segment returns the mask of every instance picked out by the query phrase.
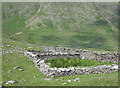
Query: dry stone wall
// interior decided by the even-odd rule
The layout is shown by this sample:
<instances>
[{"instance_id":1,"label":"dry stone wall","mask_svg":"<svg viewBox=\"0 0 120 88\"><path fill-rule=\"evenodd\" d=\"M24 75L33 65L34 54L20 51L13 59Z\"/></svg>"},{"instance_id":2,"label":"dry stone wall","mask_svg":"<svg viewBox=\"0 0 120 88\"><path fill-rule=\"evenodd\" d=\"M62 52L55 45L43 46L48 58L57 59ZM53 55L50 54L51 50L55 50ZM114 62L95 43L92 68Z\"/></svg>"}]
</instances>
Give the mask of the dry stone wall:
<instances>
[{"instance_id":1,"label":"dry stone wall","mask_svg":"<svg viewBox=\"0 0 120 88\"><path fill-rule=\"evenodd\" d=\"M114 65L102 65L94 67L78 68L73 67L67 68L59 68L53 67L55 68L50 68L50 63L46 63L45 61L49 59L65 58L68 57L74 58L74 57L82 59L89 59L103 61L115 63L119 62L118 61L118 53L102 53L84 50L74 50L66 48L62 48L64 47L60 48L54 48L44 51L40 51L28 50L24 51L24 55L28 57L29 59L33 60L33 61L40 72L41 72L45 75L49 77L66 76L72 75L85 74L91 74L106 73L110 73L116 71L118 71L118 65L112 64Z\"/></svg>"},{"instance_id":2,"label":"dry stone wall","mask_svg":"<svg viewBox=\"0 0 120 88\"><path fill-rule=\"evenodd\" d=\"M53 48L51 47L46 49L45 47L45 51L40 51L28 50L28 52L30 52L38 56L37 57L37 58L42 59L53 59L60 58L64 58L68 57L73 58L88 59L102 61L103 62L107 62L118 63L119 54L117 53L102 53L95 51L90 51L86 50L78 49L75 50L71 49L64 47L66 48L62 47L57 47Z\"/></svg>"}]
</instances>

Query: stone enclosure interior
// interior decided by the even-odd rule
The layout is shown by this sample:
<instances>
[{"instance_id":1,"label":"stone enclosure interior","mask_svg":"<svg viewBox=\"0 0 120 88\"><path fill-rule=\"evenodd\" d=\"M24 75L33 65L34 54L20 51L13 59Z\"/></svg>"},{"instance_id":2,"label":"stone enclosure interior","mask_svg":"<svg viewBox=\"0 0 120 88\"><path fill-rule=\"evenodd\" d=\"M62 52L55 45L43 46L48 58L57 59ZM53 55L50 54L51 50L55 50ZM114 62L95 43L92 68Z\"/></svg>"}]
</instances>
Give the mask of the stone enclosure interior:
<instances>
[{"instance_id":1,"label":"stone enclosure interior","mask_svg":"<svg viewBox=\"0 0 120 88\"><path fill-rule=\"evenodd\" d=\"M102 53L95 51L91 51L79 49L72 49L65 47L46 47L45 46L44 51L34 50L26 50L23 52L25 56L26 56L30 59L33 60L33 61L40 72L41 72L45 75L49 77L66 76L82 74L91 74L106 73L110 73L116 71L118 71L118 65L117 65L113 63L118 63L119 54L117 53ZM89 67L81 67L83 68L76 67L62 68L58 68L56 67L50 68L50 63L46 63L45 61L49 59L50 59L67 58L69 58L67 57L72 58L87 59L91 60L95 60L103 62L108 62L108 63L110 62L114 64L110 65L101 65L94 67L93 66Z\"/></svg>"}]
</instances>

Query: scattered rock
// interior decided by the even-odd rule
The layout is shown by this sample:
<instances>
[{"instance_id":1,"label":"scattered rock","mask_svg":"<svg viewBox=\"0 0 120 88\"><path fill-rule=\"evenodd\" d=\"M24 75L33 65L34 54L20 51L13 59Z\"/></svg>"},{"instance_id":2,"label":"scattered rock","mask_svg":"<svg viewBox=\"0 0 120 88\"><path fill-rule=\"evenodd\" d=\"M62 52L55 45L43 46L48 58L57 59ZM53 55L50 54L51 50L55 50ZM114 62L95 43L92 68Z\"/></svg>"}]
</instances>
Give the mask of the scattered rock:
<instances>
[{"instance_id":1,"label":"scattered rock","mask_svg":"<svg viewBox=\"0 0 120 88\"><path fill-rule=\"evenodd\" d=\"M14 84L19 82L11 80L5 83L6 84Z\"/></svg>"},{"instance_id":2,"label":"scattered rock","mask_svg":"<svg viewBox=\"0 0 120 88\"><path fill-rule=\"evenodd\" d=\"M68 83L63 83L63 85L66 85Z\"/></svg>"},{"instance_id":3,"label":"scattered rock","mask_svg":"<svg viewBox=\"0 0 120 88\"><path fill-rule=\"evenodd\" d=\"M44 78L44 80L48 80L47 81L51 80L51 78Z\"/></svg>"}]
</instances>

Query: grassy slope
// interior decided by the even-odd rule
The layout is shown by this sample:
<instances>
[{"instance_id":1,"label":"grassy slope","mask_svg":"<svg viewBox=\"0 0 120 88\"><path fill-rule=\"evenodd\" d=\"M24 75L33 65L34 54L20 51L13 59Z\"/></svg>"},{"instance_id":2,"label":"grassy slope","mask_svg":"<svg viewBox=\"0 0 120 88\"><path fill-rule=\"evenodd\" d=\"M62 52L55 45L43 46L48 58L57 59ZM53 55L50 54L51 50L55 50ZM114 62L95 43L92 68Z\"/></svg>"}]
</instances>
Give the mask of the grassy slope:
<instances>
[{"instance_id":1,"label":"grassy slope","mask_svg":"<svg viewBox=\"0 0 120 88\"><path fill-rule=\"evenodd\" d=\"M32 3L26 3L22 4L16 3L11 4L9 3L4 3L3 6L3 37L9 38L16 41L20 41L24 43L29 43L39 45L53 46L54 45L70 45L75 47L79 46L79 48L92 48L98 50L102 50L100 49L111 51L117 51L117 49L118 43L117 45L118 37L117 30L112 31L111 27L110 26L106 21L99 11L99 10L94 9L96 8L92 6L92 3L56 3L52 4L48 3L44 3L43 7L42 7L40 12L36 15L39 17L34 18L34 16L37 12L38 8L38 3L30 4ZM99 7L103 10L103 12L105 8L107 10L106 14L113 14L115 19L112 19L113 17L110 16L109 19L111 18L113 22L116 26L114 27L117 27L117 23L115 23L117 18L117 16L114 11L118 11L110 8L116 7L116 3L112 5L110 4L112 3L108 3L106 8ZM23 33L18 35L15 34L19 32ZM35 19L33 20L29 20L33 18ZM31 29L35 29L32 32ZM31 7L35 8L37 9L31 9L33 8ZM67 9L65 11L64 7L65 8ZM30 15L31 16L26 16L26 15ZM28 27L24 26L28 25ZM94 15L97 14L98 16ZM57 8L54 7L58 6L57 7ZM93 45L95 46L90 46Z\"/></svg>"},{"instance_id":2,"label":"grassy slope","mask_svg":"<svg viewBox=\"0 0 120 88\"><path fill-rule=\"evenodd\" d=\"M89 24L93 20L86 17L84 18L85 22L79 22L78 18L75 18L74 13L80 14L84 15L87 14L93 15L91 9L96 9L92 7L91 6L90 13L86 13L89 12L89 11L85 11L83 3L81 6L83 6L82 10L86 12L85 13L85 14L79 13L77 11L73 12L73 10L66 9L68 10L66 11L63 10L65 9L59 10L60 6L61 8L67 6L69 6L65 8L70 8L71 4L68 5L57 3L49 5L53 8L59 6L59 8L54 9L50 9L48 6L46 10L45 9L38 14L40 18L44 25L48 25L46 26L41 26L34 23L32 26L35 30L31 31L31 26L25 27L26 23L24 22L33 22L28 19L32 18L37 11L38 9L38 3L30 4L32 3L3 3L3 26L2 24L3 30L3 43L15 46L19 46L23 49L29 47L34 47L31 49L42 50L42 48L30 45L25 45L27 44L44 45L50 46L57 45L70 45L79 46L84 49L88 49L88 47L94 43L105 43L105 45L97 45L93 47L92 46L92 50L102 50L117 51L117 30L113 31L111 31L111 27L107 24L105 25L101 25ZM68 86L74 85L75 87L76 85L83 86L99 86L106 85L117 86L118 84L118 80L117 82L118 76L118 72L114 72L109 74L102 74L82 75L78 75L66 77L63 77L64 79L65 80L61 81L56 82L53 78L52 81L46 81L42 79L47 77L44 76L44 75L39 72L35 66L32 61L28 60L29 59L25 57L21 54L15 53L13 54L3 55L2 59L3 75L3 84L8 81L11 80L15 80L19 82L19 84L9 84L12 85L23 86L32 85L38 86L37 85L46 86L44 85L53 86L62 85L63 82L65 82L70 79L71 80L75 79L76 77L80 77L80 84L79 82L67 83ZM47 19L43 16L46 16L50 18L51 15L57 18L54 19L61 19L60 23L59 23L63 31L61 31L53 21L47 21ZM13 66L14 68L15 66L19 66L26 70L22 72L18 70L13 70ZM63 19L61 15L64 14L68 17L70 17L69 19ZM49 11L51 12L53 10L56 15L56 16L52 15ZM57 10L62 13L59 17L57 11ZM8 73L9 70L12 70L12 73ZM17 35L18 32L22 32L23 33ZM72 20L73 25L69 24ZM23 12L19 15L20 10L21 11ZM30 13L30 16L26 17L26 13L28 16ZM36 79L33 78L33 76L36 76ZM82 24L85 23L88 22L89 23L88 24ZM50 4L46 3L46 6ZM77 4L73 4L74 7ZM86 8L90 7L88 6L86 5ZM99 11L96 11L99 15ZM83 19L81 16L79 19ZM22 44L18 43L20 42L24 43ZM7 47L3 47L4 50ZM68 13L70 10L71 14ZM97 19L102 16L99 16L99 17L95 19ZM16 42L11 42L14 40ZM71 17L74 17L73 20ZM27 80L28 81L23 81L23 80ZM27 10L27 6L29 7ZM21 82L18 80L22 80ZM33 84L30 82L34 82ZM57 23L57 21L54 22ZM80 5L79 3L78 6ZM64 13L61 12L63 11ZM104 46L107 45L109 46Z\"/></svg>"}]
</instances>

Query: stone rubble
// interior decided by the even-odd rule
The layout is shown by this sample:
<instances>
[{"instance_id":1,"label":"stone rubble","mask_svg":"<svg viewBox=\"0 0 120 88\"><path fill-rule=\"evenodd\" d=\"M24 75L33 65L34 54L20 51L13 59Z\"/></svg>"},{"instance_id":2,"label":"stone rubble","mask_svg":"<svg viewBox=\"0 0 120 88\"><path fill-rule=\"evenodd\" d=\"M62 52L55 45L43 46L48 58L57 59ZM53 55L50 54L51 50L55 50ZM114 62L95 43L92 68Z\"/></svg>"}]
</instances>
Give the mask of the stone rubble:
<instances>
[{"instance_id":1,"label":"stone rubble","mask_svg":"<svg viewBox=\"0 0 120 88\"><path fill-rule=\"evenodd\" d=\"M27 56L32 60L34 59L31 57L35 57L35 56L39 59L43 59L45 60L50 59L65 58L67 57L74 58L88 59L101 61L104 62L108 62L117 63L118 61L118 59L119 53L102 53L95 51L91 51L79 49L74 50L64 47L66 48L62 47L63 48L56 47L55 49L53 48L47 50L46 48L46 51L42 51L36 50L37 51L33 50L27 50L22 53L25 53L23 54Z\"/></svg>"},{"instance_id":2,"label":"stone rubble","mask_svg":"<svg viewBox=\"0 0 120 88\"><path fill-rule=\"evenodd\" d=\"M116 71L118 71L118 65L112 64L114 65L101 65L94 67L93 66L84 68L73 67L65 68L59 68L53 67L55 68L50 68L50 63L46 63L46 60L51 59L64 58L69 57L73 58L73 57L81 59L80 58L95 60L106 62L108 62L117 63L118 59L118 53L101 53L94 51L80 50L77 49L76 51L71 49L65 48L55 48L53 51L49 49L49 51L41 51L28 50L24 51L23 54L33 61L40 72L41 72L45 75L49 77L67 76L73 75L84 74L88 75L89 74L93 74L106 73L110 73ZM78 81L78 77L77 79L74 80L77 81Z\"/></svg>"},{"instance_id":3,"label":"stone rubble","mask_svg":"<svg viewBox=\"0 0 120 88\"><path fill-rule=\"evenodd\" d=\"M9 54L16 52L14 53L22 53L23 51L21 50L25 50L19 46L15 47L16 46L2 44L2 52L0 52L0 55L4 55ZM10 48L8 49L4 49L4 48L8 47Z\"/></svg>"}]
</instances>

